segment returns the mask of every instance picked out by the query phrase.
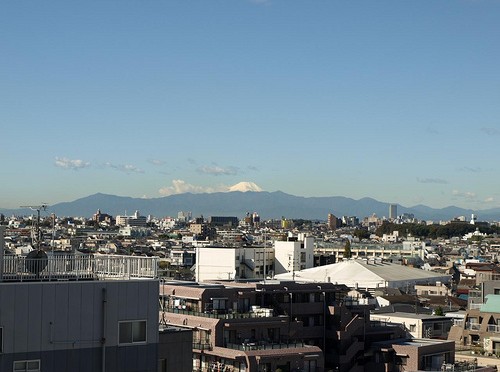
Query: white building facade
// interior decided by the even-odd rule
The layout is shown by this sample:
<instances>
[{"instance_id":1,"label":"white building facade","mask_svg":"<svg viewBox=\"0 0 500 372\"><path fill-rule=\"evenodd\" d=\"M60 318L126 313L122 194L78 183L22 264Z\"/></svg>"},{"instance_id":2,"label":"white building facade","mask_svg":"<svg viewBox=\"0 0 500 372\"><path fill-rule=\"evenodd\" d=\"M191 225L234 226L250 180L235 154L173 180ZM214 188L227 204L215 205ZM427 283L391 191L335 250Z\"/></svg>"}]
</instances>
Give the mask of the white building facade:
<instances>
[{"instance_id":1,"label":"white building facade","mask_svg":"<svg viewBox=\"0 0 500 372\"><path fill-rule=\"evenodd\" d=\"M272 277L274 272L274 249L261 247L196 247L196 281L201 282L211 280L257 279L259 278Z\"/></svg>"},{"instance_id":2,"label":"white building facade","mask_svg":"<svg viewBox=\"0 0 500 372\"><path fill-rule=\"evenodd\" d=\"M314 237L307 237L303 234L300 234L296 237L288 237L287 241L274 241L275 269L275 274L290 273L314 267Z\"/></svg>"}]
</instances>

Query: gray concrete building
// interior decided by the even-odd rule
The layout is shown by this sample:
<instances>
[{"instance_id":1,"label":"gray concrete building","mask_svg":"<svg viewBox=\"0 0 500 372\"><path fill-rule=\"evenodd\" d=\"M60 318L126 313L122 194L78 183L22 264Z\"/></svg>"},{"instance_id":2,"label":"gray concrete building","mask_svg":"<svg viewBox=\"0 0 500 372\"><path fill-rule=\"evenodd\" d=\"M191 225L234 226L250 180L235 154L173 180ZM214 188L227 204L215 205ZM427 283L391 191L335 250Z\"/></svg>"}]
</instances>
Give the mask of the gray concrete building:
<instances>
[{"instance_id":1,"label":"gray concrete building","mask_svg":"<svg viewBox=\"0 0 500 372\"><path fill-rule=\"evenodd\" d=\"M158 308L159 283L156 274L157 259L143 257L92 255L68 255L53 257L40 250L29 256L4 255L3 229L0 228L0 371L21 371L80 372L97 371L116 372L121 371L154 372L158 370L159 319Z\"/></svg>"}]
</instances>

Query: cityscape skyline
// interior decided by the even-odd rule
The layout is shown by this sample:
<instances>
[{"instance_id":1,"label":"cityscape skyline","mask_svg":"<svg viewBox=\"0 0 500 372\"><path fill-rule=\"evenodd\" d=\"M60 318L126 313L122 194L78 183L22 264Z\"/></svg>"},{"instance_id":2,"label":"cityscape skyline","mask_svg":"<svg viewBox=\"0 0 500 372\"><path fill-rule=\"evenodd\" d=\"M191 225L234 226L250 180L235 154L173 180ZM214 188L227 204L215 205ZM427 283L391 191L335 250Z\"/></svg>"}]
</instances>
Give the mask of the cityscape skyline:
<instances>
[{"instance_id":1,"label":"cityscape skyline","mask_svg":"<svg viewBox=\"0 0 500 372\"><path fill-rule=\"evenodd\" d=\"M0 44L5 57L0 60L0 102L2 181L0 208L72 201L98 192L122 196L154 198L178 193L228 191L242 180L270 192L279 190L297 196L343 196L355 199L366 197L406 206L421 204L436 208L453 205L476 210L500 207L497 143L499 138L500 90L499 1L413 2L299 2L252 0L206 2L54 1L49 3L6 1L0 5Z\"/></svg>"}]
</instances>

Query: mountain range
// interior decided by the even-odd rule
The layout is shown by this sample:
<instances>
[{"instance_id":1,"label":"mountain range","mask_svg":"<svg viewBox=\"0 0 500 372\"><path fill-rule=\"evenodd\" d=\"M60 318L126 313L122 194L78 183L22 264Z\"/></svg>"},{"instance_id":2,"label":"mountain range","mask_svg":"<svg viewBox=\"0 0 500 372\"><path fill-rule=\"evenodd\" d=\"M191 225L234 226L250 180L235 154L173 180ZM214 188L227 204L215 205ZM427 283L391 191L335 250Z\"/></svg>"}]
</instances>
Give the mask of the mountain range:
<instances>
[{"instance_id":1,"label":"mountain range","mask_svg":"<svg viewBox=\"0 0 500 372\"><path fill-rule=\"evenodd\" d=\"M338 217L344 216L356 216L361 219L374 214L380 217L389 215L389 204L368 197L357 200L341 196L323 197L303 197L291 195L280 191L273 192L257 191L232 191L230 192L204 193L198 194L186 193L151 199L126 197L99 193L68 202L63 202L52 205L47 208L46 214L54 213L58 216L76 216L91 217L97 210L114 216L119 215L131 215L137 210L142 215L152 215L158 217L171 216L176 217L179 211L192 211L193 217L204 216L234 216L241 218L245 216L247 212L256 212L264 219L275 219L283 217L290 219L298 219L326 220L328 214L332 213ZM407 207L398 205L397 210L398 215L409 213L422 220L449 220L459 216L466 216L469 220L472 213L476 214L479 221L500 221L500 208L476 211L452 206L441 209L437 209L422 205ZM7 215L32 215L34 211L27 209L0 209L0 213Z\"/></svg>"}]
</instances>

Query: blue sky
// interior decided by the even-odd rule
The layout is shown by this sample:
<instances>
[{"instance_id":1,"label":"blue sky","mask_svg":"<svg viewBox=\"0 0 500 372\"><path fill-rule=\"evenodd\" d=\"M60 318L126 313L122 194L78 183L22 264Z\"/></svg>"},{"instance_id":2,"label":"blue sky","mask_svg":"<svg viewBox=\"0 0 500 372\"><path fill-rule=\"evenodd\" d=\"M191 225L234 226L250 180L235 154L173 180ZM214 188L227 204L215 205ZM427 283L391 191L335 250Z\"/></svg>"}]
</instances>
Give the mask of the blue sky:
<instances>
[{"instance_id":1,"label":"blue sky","mask_svg":"<svg viewBox=\"0 0 500 372\"><path fill-rule=\"evenodd\" d=\"M241 181L253 182L268 192L279 190L299 196L345 196L358 199L366 196L406 206L421 204L437 207L453 205L481 210L500 206L499 146L500 129L500 0L329 1L293 0L118 0L52 1L3 0L0 5L0 149L1 171L0 208L16 208L21 205L69 201L98 192L135 197L157 197L179 192L220 191Z\"/></svg>"}]
</instances>

